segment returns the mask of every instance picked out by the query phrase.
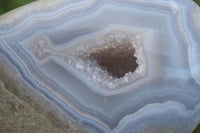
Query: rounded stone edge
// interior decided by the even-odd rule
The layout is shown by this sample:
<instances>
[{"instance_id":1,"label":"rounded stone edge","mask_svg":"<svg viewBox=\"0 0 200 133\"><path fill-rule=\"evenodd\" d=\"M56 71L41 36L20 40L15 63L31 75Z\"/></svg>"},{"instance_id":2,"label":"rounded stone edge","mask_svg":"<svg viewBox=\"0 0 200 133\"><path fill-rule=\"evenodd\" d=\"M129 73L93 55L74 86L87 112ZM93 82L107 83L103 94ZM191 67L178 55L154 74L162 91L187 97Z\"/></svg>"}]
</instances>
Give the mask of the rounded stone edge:
<instances>
[{"instance_id":1,"label":"rounded stone edge","mask_svg":"<svg viewBox=\"0 0 200 133\"><path fill-rule=\"evenodd\" d=\"M65 111L61 109L47 97L41 93L40 93L24 80L22 80L22 77L17 68L8 60L4 54L0 50L0 80L8 91L12 93L17 97L25 102L33 108L33 109L42 114L47 118L59 129L64 131L65 132L74 133L72 132L81 133L88 133L89 131L85 126L78 122L73 120L70 116L67 116Z\"/></svg>"}]
</instances>

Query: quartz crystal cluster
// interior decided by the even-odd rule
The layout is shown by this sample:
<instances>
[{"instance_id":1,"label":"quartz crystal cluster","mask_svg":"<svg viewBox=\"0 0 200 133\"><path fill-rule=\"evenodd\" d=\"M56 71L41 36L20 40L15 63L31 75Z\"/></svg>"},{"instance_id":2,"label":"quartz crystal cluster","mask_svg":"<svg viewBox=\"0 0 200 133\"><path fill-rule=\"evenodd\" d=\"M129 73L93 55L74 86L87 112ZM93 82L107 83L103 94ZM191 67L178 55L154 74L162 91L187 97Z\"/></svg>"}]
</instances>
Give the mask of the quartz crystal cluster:
<instances>
[{"instance_id":1,"label":"quartz crystal cluster","mask_svg":"<svg viewBox=\"0 0 200 133\"><path fill-rule=\"evenodd\" d=\"M197 125L200 121L200 23L200 8L191 0L41 0L12 11L0 17L0 50L3 55L1 60L7 62L18 70L21 77L21 81L26 83L49 99L50 102L54 103L55 107L65 112L69 119L82 125L91 132L110 133L190 133Z\"/></svg>"},{"instance_id":2,"label":"quartz crystal cluster","mask_svg":"<svg viewBox=\"0 0 200 133\"><path fill-rule=\"evenodd\" d=\"M147 72L147 63L144 51L143 45L144 35L140 33L132 33L131 30L122 30L124 29L116 30L120 27L115 26L113 27L108 27L107 30L112 30L107 33L107 31L101 31L100 35L93 35L92 40L89 35L77 43L70 44L68 47L60 49L53 49L50 45L47 37L40 34L28 39L23 42L23 45L26 50L31 52L35 59L41 62L52 56L58 61L63 62L63 65L67 65L71 69L77 74L80 79L81 75L83 79L87 79L89 83L87 84L96 85L98 87L99 91L105 91L114 90L122 88L127 85L132 83L135 81L144 77Z\"/></svg>"}]
</instances>

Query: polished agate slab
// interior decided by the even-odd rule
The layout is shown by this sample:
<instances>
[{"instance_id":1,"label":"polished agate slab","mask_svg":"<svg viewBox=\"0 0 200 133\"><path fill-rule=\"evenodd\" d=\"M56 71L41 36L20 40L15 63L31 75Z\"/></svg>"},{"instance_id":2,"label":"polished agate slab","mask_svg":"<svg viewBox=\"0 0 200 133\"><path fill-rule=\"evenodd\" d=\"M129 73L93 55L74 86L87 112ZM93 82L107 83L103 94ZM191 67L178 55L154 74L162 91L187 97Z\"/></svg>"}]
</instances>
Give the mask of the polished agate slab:
<instances>
[{"instance_id":1,"label":"polished agate slab","mask_svg":"<svg viewBox=\"0 0 200 133\"><path fill-rule=\"evenodd\" d=\"M23 77L22 81L26 82L50 99L50 101L56 104L77 122L85 126L85 128L92 132L139 133L173 132L190 133L200 121L200 51L200 15L200 8L191 0L79 0L54 0L41 0L13 11L0 17L0 50L5 55L7 60L20 71L20 75Z\"/></svg>"}]
</instances>

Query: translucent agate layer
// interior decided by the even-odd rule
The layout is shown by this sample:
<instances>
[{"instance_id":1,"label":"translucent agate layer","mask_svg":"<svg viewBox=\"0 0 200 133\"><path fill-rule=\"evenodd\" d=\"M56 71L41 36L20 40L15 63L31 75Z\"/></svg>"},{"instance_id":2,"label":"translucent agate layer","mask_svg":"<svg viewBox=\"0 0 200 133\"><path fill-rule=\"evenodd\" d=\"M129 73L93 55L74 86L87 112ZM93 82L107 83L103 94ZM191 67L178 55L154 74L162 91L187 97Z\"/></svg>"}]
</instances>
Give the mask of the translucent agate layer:
<instances>
[{"instance_id":1,"label":"translucent agate layer","mask_svg":"<svg viewBox=\"0 0 200 133\"><path fill-rule=\"evenodd\" d=\"M19 70L23 80L29 84L35 89L44 94L52 102L56 104L76 121L84 125L90 132L139 133L154 133L158 132L175 133L190 133L200 121L200 24L200 8L191 0L70 0L41 0L13 11L0 17L0 50L12 64Z\"/></svg>"}]
</instances>

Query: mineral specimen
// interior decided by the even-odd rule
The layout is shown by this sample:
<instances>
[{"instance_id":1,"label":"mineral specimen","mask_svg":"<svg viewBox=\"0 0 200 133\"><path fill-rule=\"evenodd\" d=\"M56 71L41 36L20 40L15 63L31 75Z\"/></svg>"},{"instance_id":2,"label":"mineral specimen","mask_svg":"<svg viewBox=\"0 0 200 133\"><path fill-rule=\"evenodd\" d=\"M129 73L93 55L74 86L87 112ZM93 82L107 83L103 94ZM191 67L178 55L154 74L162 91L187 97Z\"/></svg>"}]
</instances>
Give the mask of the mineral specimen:
<instances>
[{"instance_id":1,"label":"mineral specimen","mask_svg":"<svg viewBox=\"0 0 200 133\"><path fill-rule=\"evenodd\" d=\"M25 6L11 12L0 17L0 50L3 55L1 60L8 61L19 70L23 82L30 84L33 88L41 93L57 106L54 107L62 110L78 123L80 123L91 132L142 133L154 133L158 132L175 133L190 133L200 121L200 15L200 8L191 0L41 0Z\"/></svg>"}]
</instances>

